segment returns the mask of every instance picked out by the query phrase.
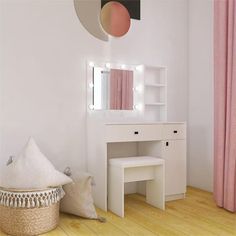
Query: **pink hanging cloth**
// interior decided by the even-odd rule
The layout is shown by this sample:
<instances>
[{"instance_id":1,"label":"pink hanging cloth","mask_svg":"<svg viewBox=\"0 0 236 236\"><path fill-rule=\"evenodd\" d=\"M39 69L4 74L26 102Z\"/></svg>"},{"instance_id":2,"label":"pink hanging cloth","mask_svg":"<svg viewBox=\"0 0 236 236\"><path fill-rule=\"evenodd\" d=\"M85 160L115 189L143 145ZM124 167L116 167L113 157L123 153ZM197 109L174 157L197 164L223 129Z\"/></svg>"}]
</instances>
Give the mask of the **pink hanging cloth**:
<instances>
[{"instance_id":1,"label":"pink hanging cloth","mask_svg":"<svg viewBox=\"0 0 236 236\"><path fill-rule=\"evenodd\" d=\"M236 211L236 0L215 0L214 3L214 197L217 205L235 213Z\"/></svg>"},{"instance_id":2,"label":"pink hanging cloth","mask_svg":"<svg viewBox=\"0 0 236 236\"><path fill-rule=\"evenodd\" d=\"M133 71L126 70L112 69L110 71L110 109L113 110L132 110L133 108Z\"/></svg>"}]
</instances>

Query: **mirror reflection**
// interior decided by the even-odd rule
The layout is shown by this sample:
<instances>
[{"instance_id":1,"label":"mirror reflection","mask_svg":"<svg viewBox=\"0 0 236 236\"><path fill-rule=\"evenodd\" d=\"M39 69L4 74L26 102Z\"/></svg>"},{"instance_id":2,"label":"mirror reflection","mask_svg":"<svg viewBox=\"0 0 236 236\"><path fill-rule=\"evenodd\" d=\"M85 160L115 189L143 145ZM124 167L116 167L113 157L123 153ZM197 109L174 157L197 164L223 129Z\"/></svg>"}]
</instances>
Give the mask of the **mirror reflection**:
<instances>
[{"instance_id":1,"label":"mirror reflection","mask_svg":"<svg viewBox=\"0 0 236 236\"><path fill-rule=\"evenodd\" d=\"M93 67L93 104L95 110L133 110L133 71L129 70L113 69L104 68L100 67Z\"/></svg>"}]
</instances>

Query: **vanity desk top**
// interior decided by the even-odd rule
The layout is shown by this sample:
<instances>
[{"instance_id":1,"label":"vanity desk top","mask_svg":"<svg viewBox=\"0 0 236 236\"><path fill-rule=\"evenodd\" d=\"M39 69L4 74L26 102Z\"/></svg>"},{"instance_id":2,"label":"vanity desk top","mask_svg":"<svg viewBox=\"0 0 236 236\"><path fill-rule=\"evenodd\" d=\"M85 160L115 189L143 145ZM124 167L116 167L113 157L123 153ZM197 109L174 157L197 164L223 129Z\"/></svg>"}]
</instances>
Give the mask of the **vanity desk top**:
<instances>
[{"instance_id":1,"label":"vanity desk top","mask_svg":"<svg viewBox=\"0 0 236 236\"><path fill-rule=\"evenodd\" d=\"M135 121L133 122L105 122L104 125L161 125L176 124L186 124L186 122L149 122L145 121L147 122L143 121L145 122L139 121Z\"/></svg>"}]
</instances>

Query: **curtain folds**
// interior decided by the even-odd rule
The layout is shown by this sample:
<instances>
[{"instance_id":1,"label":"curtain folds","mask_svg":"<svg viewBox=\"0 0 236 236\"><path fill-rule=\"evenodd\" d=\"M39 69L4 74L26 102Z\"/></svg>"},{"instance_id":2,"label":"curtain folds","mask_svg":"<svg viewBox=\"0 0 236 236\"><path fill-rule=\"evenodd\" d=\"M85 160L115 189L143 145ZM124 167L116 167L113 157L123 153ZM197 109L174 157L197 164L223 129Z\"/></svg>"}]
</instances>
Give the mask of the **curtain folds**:
<instances>
[{"instance_id":1,"label":"curtain folds","mask_svg":"<svg viewBox=\"0 0 236 236\"><path fill-rule=\"evenodd\" d=\"M217 205L235 213L236 211L236 0L215 0L214 3L214 114L214 192L214 197Z\"/></svg>"},{"instance_id":2,"label":"curtain folds","mask_svg":"<svg viewBox=\"0 0 236 236\"><path fill-rule=\"evenodd\" d=\"M133 71L126 70L112 69L110 71L110 109L115 110L132 110L133 108Z\"/></svg>"}]
</instances>

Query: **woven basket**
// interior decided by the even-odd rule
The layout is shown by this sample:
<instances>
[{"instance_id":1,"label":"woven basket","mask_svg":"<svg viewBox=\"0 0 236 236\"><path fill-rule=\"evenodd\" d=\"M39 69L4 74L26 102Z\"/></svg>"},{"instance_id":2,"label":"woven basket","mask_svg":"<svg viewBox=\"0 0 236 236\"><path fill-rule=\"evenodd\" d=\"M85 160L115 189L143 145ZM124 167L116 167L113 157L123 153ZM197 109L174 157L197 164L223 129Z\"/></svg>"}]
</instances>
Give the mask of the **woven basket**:
<instances>
[{"instance_id":1,"label":"woven basket","mask_svg":"<svg viewBox=\"0 0 236 236\"><path fill-rule=\"evenodd\" d=\"M0 228L6 233L15 236L29 236L38 235L49 231L57 227L59 220L59 201L64 195L62 188L54 188L52 189L41 190L33 191L26 191L6 190L0 189Z\"/></svg>"}]
</instances>

